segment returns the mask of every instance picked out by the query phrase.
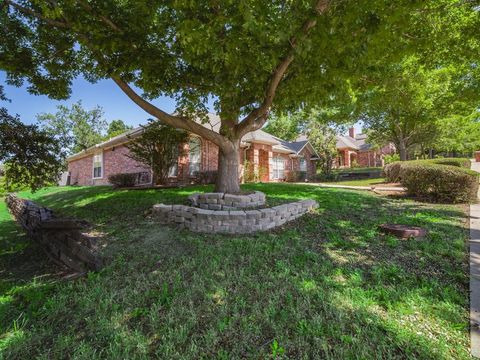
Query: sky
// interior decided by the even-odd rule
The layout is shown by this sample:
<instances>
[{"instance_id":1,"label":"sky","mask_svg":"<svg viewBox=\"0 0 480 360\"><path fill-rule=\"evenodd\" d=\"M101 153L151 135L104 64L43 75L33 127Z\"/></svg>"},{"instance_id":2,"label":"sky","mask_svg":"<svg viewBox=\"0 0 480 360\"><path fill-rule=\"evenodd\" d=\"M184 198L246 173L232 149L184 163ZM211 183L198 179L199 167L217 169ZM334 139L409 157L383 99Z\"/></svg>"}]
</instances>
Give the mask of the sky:
<instances>
[{"instance_id":1,"label":"sky","mask_svg":"<svg viewBox=\"0 0 480 360\"><path fill-rule=\"evenodd\" d=\"M104 112L104 118L109 122L116 119L122 119L127 125L136 126L146 123L148 118L152 118L149 114L145 112L128 98L117 86L112 80L103 80L96 83L92 84L81 78L74 80L71 93L71 97L67 100L60 101L51 99L44 95L33 95L27 92L27 84L19 88L7 85L5 81L6 77L6 73L0 70L0 84L4 86L6 95L12 102L5 102L0 100L0 106L7 108L8 112L12 115L18 114L23 122L28 124L36 122L36 115L40 113L55 113L57 105L69 105L81 100L84 108L88 110L93 108L98 105L102 107ZM156 106L165 111L170 113L175 110L175 102L172 98L166 97L162 97L152 101ZM356 123L355 127L358 134L361 130L361 125ZM210 111L213 111L211 104L210 105Z\"/></svg>"},{"instance_id":2,"label":"sky","mask_svg":"<svg viewBox=\"0 0 480 360\"><path fill-rule=\"evenodd\" d=\"M67 100L58 101L49 98L43 95L33 95L28 93L26 85L20 88L6 85L5 81L6 77L5 72L0 71L0 84L4 86L6 95L12 102L6 102L0 101L1 106L6 108L11 115L18 114L24 123L33 123L36 119L36 114L41 113L54 113L58 105L69 105L81 100L84 108L91 109L98 105L102 107L107 121L121 119L129 125L136 126L140 124L145 124L150 115L145 112L135 104L110 80L103 80L96 83L92 84L81 78L76 79L73 83L71 97ZM175 101L167 97L162 97L152 102L166 112L173 112L175 108Z\"/></svg>"}]
</instances>

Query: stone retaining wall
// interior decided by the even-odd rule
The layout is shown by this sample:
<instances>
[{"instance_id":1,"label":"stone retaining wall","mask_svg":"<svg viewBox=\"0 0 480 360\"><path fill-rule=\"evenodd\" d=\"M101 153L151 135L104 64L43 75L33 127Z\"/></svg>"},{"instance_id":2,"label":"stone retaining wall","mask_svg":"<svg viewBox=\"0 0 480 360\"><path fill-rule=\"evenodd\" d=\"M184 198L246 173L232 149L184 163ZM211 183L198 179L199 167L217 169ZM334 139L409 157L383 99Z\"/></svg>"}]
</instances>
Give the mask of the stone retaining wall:
<instances>
[{"instance_id":1,"label":"stone retaining wall","mask_svg":"<svg viewBox=\"0 0 480 360\"><path fill-rule=\"evenodd\" d=\"M265 231L282 225L301 216L307 212L319 206L314 200L303 200L301 201L281 205L270 208L255 210L209 210L196 207L181 205L172 205L158 204L153 206L153 216L163 224L175 224L195 232L210 233L219 233L246 234L258 231Z\"/></svg>"},{"instance_id":2,"label":"stone retaining wall","mask_svg":"<svg viewBox=\"0 0 480 360\"><path fill-rule=\"evenodd\" d=\"M254 193L246 195L238 195L222 193L196 193L189 196L188 199L192 206L208 210L234 210L254 208L261 206L265 204L265 194L256 190Z\"/></svg>"},{"instance_id":3,"label":"stone retaining wall","mask_svg":"<svg viewBox=\"0 0 480 360\"><path fill-rule=\"evenodd\" d=\"M52 210L41 206L31 201L19 198L14 194L9 194L6 199L7 206L15 219L23 228L31 239L39 243L50 259L56 263L82 273L90 271L100 270L102 266L102 260L96 251L96 239L80 231L81 227L76 220L57 217Z\"/></svg>"}]
</instances>

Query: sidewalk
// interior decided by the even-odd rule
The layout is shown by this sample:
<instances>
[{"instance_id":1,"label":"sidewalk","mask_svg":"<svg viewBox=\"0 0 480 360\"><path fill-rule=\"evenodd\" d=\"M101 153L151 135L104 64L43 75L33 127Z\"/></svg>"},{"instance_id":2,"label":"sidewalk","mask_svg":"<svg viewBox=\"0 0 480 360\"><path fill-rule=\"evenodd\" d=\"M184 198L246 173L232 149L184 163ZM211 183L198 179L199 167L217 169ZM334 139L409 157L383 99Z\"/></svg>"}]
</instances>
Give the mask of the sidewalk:
<instances>
[{"instance_id":1,"label":"sidewalk","mask_svg":"<svg viewBox=\"0 0 480 360\"><path fill-rule=\"evenodd\" d=\"M470 326L471 354L475 357L480 357L480 204L470 204L470 240L469 244L470 252ZM480 173L480 163L472 161L471 169Z\"/></svg>"}]
</instances>

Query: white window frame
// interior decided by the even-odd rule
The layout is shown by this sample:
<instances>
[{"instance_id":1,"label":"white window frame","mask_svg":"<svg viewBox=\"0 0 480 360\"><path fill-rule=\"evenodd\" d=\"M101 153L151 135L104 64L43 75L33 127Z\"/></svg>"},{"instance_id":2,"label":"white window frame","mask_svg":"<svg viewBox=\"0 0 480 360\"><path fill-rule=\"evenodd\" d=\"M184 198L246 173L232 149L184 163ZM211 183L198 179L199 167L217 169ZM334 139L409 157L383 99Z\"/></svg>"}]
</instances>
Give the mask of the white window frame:
<instances>
[{"instance_id":1,"label":"white window frame","mask_svg":"<svg viewBox=\"0 0 480 360\"><path fill-rule=\"evenodd\" d=\"M303 172L307 172L307 161L305 157L306 156L300 156L299 159L299 171ZM302 165L303 162L303 167Z\"/></svg>"},{"instance_id":2,"label":"white window frame","mask_svg":"<svg viewBox=\"0 0 480 360\"><path fill-rule=\"evenodd\" d=\"M280 180L285 178L285 160L283 157L279 156L273 156L271 159L272 179L276 180ZM281 166L278 165L282 164L281 165Z\"/></svg>"},{"instance_id":3,"label":"white window frame","mask_svg":"<svg viewBox=\"0 0 480 360\"><path fill-rule=\"evenodd\" d=\"M189 141L188 163L189 169L188 168L189 174L189 176L194 176L195 172L199 172L201 171L202 163L202 139L198 137L192 137ZM198 140L198 146L196 150L198 151L198 161L194 162L192 162L192 148L190 145L193 141L197 142ZM191 166L195 164L195 167Z\"/></svg>"},{"instance_id":4,"label":"white window frame","mask_svg":"<svg viewBox=\"0 0 480 360\"><path fill-rule=\"evenodd\" d=\"M92 179L102 179L104 174L104 173L103 153L104 152L98 153L97 153L93 155L92 162ZM99 177L95 177L95 169L96 157L100 156L100 175Z\"/></svg>"}]
</instances>

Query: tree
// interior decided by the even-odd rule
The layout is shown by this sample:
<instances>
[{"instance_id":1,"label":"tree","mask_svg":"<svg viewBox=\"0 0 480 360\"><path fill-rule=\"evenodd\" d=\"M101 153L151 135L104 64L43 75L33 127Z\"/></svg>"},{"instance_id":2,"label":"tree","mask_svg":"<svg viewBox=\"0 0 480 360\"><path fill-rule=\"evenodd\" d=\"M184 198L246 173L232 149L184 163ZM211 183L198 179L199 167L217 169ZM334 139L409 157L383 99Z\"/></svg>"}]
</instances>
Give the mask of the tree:
<instances>
[{"instance_id":1,"label":"tree","mask_svg":"<svg viewBox=\"0 0 480 360\"><path fill-rule=\"evenodd\" d=\"M53 114L47 113L42 113L37 115L37 120L43 130L55 137L60 144L64 147L69 155L82 151L102 141L104 136L103 134L107 127L107 123L103 118L103 111L101 107L97 106L91 110L87 110L83 108L81 100L69 107L62 105L57 106L57 112Z\"/></svg>"},{"instance_id":2,"label":"tree","mask_svg":"<svg viewBox=\"0 0 480 360\"><path fill-rule=\"evenodd\" d=\"M423 53L429 62L435 47L449 46L450 57L463 58L464 48L474 44L478 20L474 2L453 0L405 0L390 2L379 0L262 1L258 0L218 2L198 1L155 2L151 1L61 1L48 2L5 0L0 14L0 68L8 72L9 83L20 85L25 80L30 82L30 92L47 94L55 98L68 98L72 79L82 73L87 80L112 79L127 96L150 115L173 127L196 133L219 146L219 170L215 191L239 192L239 160L240 140L246 133L259 129L265 124L270 111L293 111L301 107L317 106L334 93L348 90L348 81L365 75L379 64L392 62L406 52ZM196 118L206 121L206 104L211 97L222 121L219 133L201 125ZM168 114L149 101L161 95L171 96L178 102L175 114ZM459 42L466 35L472 40ZM136 88L144 92L140 95Z\"/></svg>"},{"instance_id":3,"label":"tree","mask_svg":"<svg viewBox=\"0 0 480 360\"><path fill-rule=\"evenodd\" d=\"M141 136L131 139L132 141L126 145L130 151L129 157L152 168L152 184L164 184L167 180L170 169L176 164L178 157L184 155L184 149L181 145L187 142L188 138L188 134L184 131L175 129L158 121L149 120L149 124L143 127L144 130Z\"/></svg>"},{"instance_id":4,"label":"tree","mask_svg":"<svg viewBox=\"0 0 480 360\"><path fill-rule=\"evenodd\" d=\"M4 163L4 174L7 189L28 187L34 191L44 186L53 184L58 181L58 177L64 165L65 154L58 142L45 131L40 130L37 125L26 125L21 122L19 118L9 115L5 108L0 108L0 162Z\"/></svg>"},{"instance_id":5,"label":"tree","mask_svg":"<svg viewBox=\"0 0 480 360\"><path fill-rule=\"evenodd\" d=\"M438 126L439 128L438 135L430 145L431 148L437 152L444 152L448 153L455 152L463 154L473 153L473 151L480 149L480 113L475 109L473 113L467 116L463 116L453 115L445 118L438 121Z\"/></svg>"},{"instance_id":6,"label":"tree","mask_svg":"<svg viewBox=\"0 0 480 360\"><path fill-rule=\"evenodd\" d=\"M464 106L458 107L457 99L461 97L461 93L456 85L456 79L459 75L455 67L441 67L431 70L421 65L415 57L407 57L400 63L387 66L379 77L368 79L376 85L369 88L358 96L357 102L358 106L356 117L360 113L360 118L365 124L368 130L369 142L382 145L390 142L394 143L399 153L401 160L407 160L414 147L432 143L437 137L439 133L439 119L461 110Z\"/></svg>"},{"instance_id":7,"label":"tree","mask_svg":"<svg viewBox=\"0 0 480 360\"><path fill-rule=\"evenodd\" d=\"M107 134L106 133L105 139L109 139L124 133L128 131L133 129L133 127L131 126L126 125L122 120L118 119L119 120L114 120L108 125Z\"/></svg>"},{"instance_id":8,"label":"tree","mask_svg":"<svg viewBox=\"0 0 480 360\"><path fill-rule=\"evenodd\" d=\"M283 113L281 114L273 114L269 118L266 127L263 129L267 132L279 138L289 141L293 141L299 137L300 133L300 123L303 119L299 118L298 113L288 114Z\"/></svg>"}]
</instances>

